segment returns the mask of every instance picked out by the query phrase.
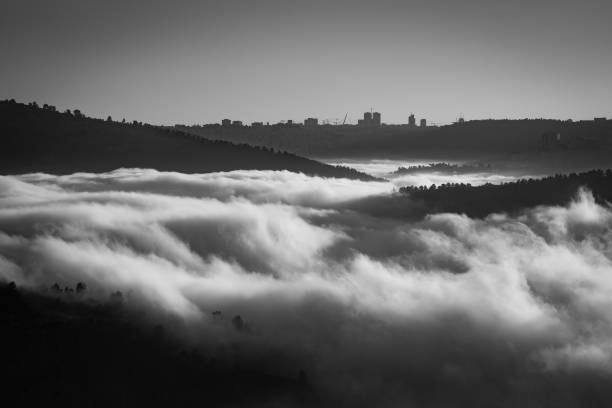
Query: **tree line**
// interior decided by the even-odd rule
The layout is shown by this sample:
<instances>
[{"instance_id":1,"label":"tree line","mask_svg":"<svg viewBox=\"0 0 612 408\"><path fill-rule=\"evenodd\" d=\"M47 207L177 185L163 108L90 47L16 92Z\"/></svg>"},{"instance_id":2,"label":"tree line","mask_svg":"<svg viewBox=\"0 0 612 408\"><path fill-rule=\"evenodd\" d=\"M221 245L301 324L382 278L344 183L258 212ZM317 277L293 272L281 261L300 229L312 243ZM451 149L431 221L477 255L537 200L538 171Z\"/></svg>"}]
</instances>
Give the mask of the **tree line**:
<instances>
[{"instance_id":1,"label":"tree line","mask_svg":"<svg viewBox=\"0 0 612 408\"><path fill-rule=\"evenodd\" d=\"M422 201L430 212L449 212L464 213L471 216L485 216L493 212L512 212L525 208L540 205L564 205L571 201L582 186L592 192L596 201L601 204L612 202L612 170L597 169L581 173L559 174L539 179L529 178L495 185L490 183L478 186L462 183L447 183L439 185L423 186L408 186L400 188L400 192L414 200Z\"/></svg>"},{"instance_id":2,"label":"tree line","mask_svg":"<svg viewBox=\"0 0 612 408\"><path fill-rule=\"evenodd\" d=\"M97 172L110 171L119 168L151 168L163 171L175 171L187 173L199 173L238 170L286 170L324 177L337 177L366 180L376 180L371 176L346 167L333 166L285 152L267 148L256 148L251 145L209 140L190 133L134 121L130 123L113 121L109 115L106 120L87 117L79 110L60 112L52 105L39 106L36 102L24 104L9 100L0 102L0 174L15 174L33 172L46 172L56 174L67 174L82 171Z\"/></svg>"}]
</instances>

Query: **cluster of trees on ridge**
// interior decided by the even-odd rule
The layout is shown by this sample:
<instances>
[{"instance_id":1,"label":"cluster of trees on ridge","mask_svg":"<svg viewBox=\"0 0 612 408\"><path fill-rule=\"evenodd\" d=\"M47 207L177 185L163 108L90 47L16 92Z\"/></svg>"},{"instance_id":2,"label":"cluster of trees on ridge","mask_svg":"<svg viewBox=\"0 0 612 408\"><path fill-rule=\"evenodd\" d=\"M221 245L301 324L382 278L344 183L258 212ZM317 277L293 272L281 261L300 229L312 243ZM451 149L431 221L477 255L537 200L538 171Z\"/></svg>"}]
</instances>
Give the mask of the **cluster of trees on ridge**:
<instances>
[{"instance_id":1,"label":"cluster of trees on ridge","mask_svg":"<svg viewBox=\"0 0 612 408\"><path fill-rule=\"evenodd\" d=\"M9 406L47 406L78 407L133 406L164 407L239 406L245 404L269 405L280 399L293 405L314 404L314 397L305 374L298 366L293 376L281 376L254 369L245 362L227 360L222 352L213 355L191 348L172 336L171 332L159 323L138 317L112 295L108 302L86 300L86 288L72 294L52 288L49 294L38 294L19 287L15 283L0 282L0 331L3 347L2 369L5 374L2 401ZM80 296L77 301L70 296Z\"/></svg>"},{"instance_id":2,"label":"cluster of trees on ridge","mask_svg":"<svg viewBox=\"0 0 612 408\"><path fill-rule=\"evenodd\" d=\"M317 161L263 147L255 147L244 144L238 145L228 142L206 140L188 133L134 121L130 123L113 121L109 116L106 120L85 117L79 110L60 112L52 105L24 104L9 100L0 102L0 174L17 174L31 172L47 172L57 174L64 174L82 171L95 172L110 171L122 167L151 168L163 171L175 171L189 173L199 173L242 169L273 170L287 170L311 175L371 180L376 178L347 167L327 165Z\"/></svg>"},{"instance_id":3,"label":"cluster of trees on ridge","mask_svg":"<svg viewBox=\"0 0 612 408\"><path fill-rule=\"evenodd\" d=\"M429 212L448 212L463 213L471 216L482 217L494 212L511 212L539 205L565 205L575 197L578 190L583 187L591 191L596 201L601 204L612 202L612 169L604 170L599 169L581 173L560 174L540 179L526 179L494 185L489 183L478 186L460 183L449 183L440 185L422 186L408 186L400 188L400 192L414 200L423 202Z\"/></svg>"},{"instance_id":4,"label":"cluster of trees on ridge","mask_svg":"<svg viewBox=\"0 0 612 408\"><path fill-rule=\"evenodd\" d=\"M399 175L408 174L413 174L433 171L447 173L458 174L479 172L486 171L491 171L492 167L491 165L482 163L468 164L452 164L444 162L439 162L435 163L431 163L426 165L417 165L405 167L399 167L393 174Z\"/></svg>"}]
</instances>

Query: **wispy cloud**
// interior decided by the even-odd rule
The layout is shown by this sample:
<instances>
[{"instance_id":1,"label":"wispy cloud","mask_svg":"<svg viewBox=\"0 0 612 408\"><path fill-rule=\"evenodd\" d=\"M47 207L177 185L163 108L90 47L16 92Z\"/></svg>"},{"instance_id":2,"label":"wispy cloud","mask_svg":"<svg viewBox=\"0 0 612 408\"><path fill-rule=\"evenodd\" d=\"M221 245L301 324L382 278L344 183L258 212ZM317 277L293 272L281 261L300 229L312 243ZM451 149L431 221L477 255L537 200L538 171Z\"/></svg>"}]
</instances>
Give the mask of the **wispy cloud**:
<instances>
[{"instance_id":1,"label":"wispy cloud","mask_svg":"<svg viewBox=\"0 0 612 408\"><path fill-rule=\"evenodd\" d=\"M418 391L434 398L436 388L444 387L458 401L474 399L473 387L486 387L489 401L520 390L532 396L545 390L538 383L563 389L562 382L575 376L612 376L612 317L612 211L595 203L588 192L582 192L568 207L537 207L515 218L497 214L480 221L456 214L437 214L409 223L358 214L345 202L390 192L391 184L314 178L287 172L241 172L188 175L141 170L120 170L112 173L54 176L39 174L0 178L0 277L34 289L54 284L73 285L80 280L88 283L91 298L105 299L116 289L130 295L126 305L181 319L195 332L207 333L201 347L217 342L233 341L243 345L243 352L255 360L275 349L307 371L321 387L358 398L378 395L384 402L419 400ZM217 323L210 314L217 309L225 316L242 315L251 329L243 334ZM290 369L269 360L279 370Z\"/></svg>"}]
</instances>

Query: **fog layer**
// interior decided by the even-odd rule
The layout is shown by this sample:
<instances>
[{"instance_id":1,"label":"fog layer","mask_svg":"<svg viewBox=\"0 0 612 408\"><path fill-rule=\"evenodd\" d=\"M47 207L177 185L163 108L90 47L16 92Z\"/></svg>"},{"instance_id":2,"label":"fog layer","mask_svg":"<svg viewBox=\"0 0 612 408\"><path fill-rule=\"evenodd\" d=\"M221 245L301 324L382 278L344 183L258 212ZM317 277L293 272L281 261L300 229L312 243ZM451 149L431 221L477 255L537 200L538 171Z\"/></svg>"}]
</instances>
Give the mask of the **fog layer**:
<instances>
[{"instance_id":1,"label":"fog layer","mask_svg":"<svg viewBox=\"0 0 612 408\"><path fill-rule=\"evenodd\" d=\"M372 217L349 209L351 201L391 193L393 184L316 178L288 172L255 171L190 175L143 170L123 169L111 173L58 176L39 174L0 178L0 278L40 291L56 282L67 287L80 281L88 283L87 299L105 300L117 289L126 295L126 307L143 310L153 319L178 320L177 334L205 350L220 350L239 361L292 376L302 368L315 389L347 404L457 405L519 405L535 401L555 402L556 406L604 402L612 380L612 210L596 204L588 191L581 191L567 207L536 207L513 219L500 213L479 221L459 214L436 214L412 223ZM234 315L242 316L244 328L229 324ZM231 353L223 348L229 344L236 346Z\"/></svg>"}]
</instances>

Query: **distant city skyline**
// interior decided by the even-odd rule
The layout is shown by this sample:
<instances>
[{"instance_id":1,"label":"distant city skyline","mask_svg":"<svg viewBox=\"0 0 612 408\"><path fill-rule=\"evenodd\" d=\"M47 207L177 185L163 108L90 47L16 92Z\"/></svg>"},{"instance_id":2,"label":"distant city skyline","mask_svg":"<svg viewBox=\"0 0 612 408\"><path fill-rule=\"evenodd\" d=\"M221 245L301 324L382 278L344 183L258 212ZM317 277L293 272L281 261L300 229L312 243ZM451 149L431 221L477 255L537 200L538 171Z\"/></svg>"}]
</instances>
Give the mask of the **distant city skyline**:
<instances>
[{"instance_id":1,"label":"distant city skyline","mask_svg":"<svg viewBox=\"0 0 612 408\"><path fill-rule=\"evenodd\" d=\"M63 0L53 1L9 1L0 17L0 51L4 61L0 69L0 98L54 105L59 109L78 109L93 117L135 120L161 125L214 123L228 117L245 123L290 120L301 123L306 117L342 121L348 111L347 123L356 123L363 111L381 111L384 123L405 124L411 111L429 123L448 124L462 116L468 119L542 118L584 120L612 116L609 96L612 92L612 31L609 26L611 2L596 0L578 2L566 0L513 1L469 0L460 2L448 0L412 1L315 0L307 2L272 0L244 1L119 1Z\"/></svg>"},{"instance_id":2,"label":"distant city skyline","mask_svg":"<svg viewBox=\"0 0 612 408\"><path fill-rule=\"evenodd\" d=\"M355 126L385 126L436 127L473 121L522 120L552 120L564 122L604 122L612 119L606 116L592 117L583 119L534 117L516 118L467 118L460 116L449 123L429 122L427 118L418 118L414 113L410 114L405 122L386 122L382 120L382 112L364 112L362 118L358 118L354 121L348 120L348 111L345 118L326 118L306 117L302 120L286 119L275 121L244 121L234 117L227 117L215 122L204 122L161 124L161 126L205 125L238 126L249 126L256 127L260 126L291 125L315 126L332 125L340 126L344 125ZM23 104L32 105L58 112L93 118L126 123L152 123L120 116L104 115L93 115L76 108L72 109L59 107L52 104L42 104L37 101L18 101L11 97L4 100Z\"/></svg>"}]
</instances>

